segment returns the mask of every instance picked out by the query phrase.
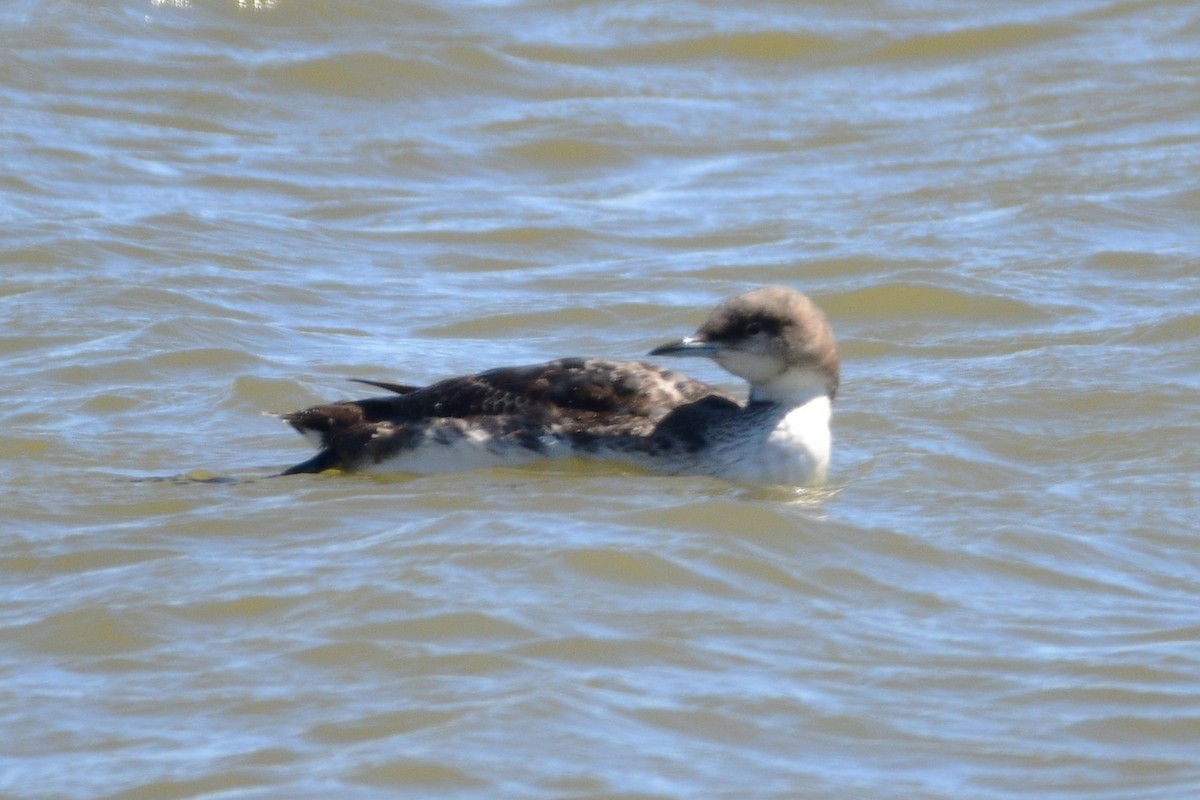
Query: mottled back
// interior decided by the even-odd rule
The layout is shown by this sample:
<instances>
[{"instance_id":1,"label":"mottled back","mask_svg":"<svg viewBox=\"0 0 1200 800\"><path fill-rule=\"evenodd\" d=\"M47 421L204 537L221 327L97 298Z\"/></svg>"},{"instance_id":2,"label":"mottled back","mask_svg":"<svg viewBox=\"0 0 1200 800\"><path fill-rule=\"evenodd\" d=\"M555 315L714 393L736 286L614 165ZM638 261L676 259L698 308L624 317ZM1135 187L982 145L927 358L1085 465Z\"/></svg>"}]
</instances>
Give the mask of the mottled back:
<instances>
[{"instance_id":1,"label":"mottled back","mask_svg":"<svg viewBox=\"0 0 1200 800\"><path fill-rule=\"evenodd\" d=\"M706 398L734 409L735 403L706 384L650 363L599 359L566 358L535 365L500 368L473 375L450 378L424 387L364 381L394 391L394 395L326 404L282 416L296 430L317 440L322 451L313 458L288 470L284 474L319 471L330 468L359 469L427 443L452 446L458 439L486 437L486 445L497 448L516 446L538 452L555 438L586 449L589 443L605 436L625 441L623 446L631 449L653 432L656 424L675 409Z\"/></svg>"}]
</instances>

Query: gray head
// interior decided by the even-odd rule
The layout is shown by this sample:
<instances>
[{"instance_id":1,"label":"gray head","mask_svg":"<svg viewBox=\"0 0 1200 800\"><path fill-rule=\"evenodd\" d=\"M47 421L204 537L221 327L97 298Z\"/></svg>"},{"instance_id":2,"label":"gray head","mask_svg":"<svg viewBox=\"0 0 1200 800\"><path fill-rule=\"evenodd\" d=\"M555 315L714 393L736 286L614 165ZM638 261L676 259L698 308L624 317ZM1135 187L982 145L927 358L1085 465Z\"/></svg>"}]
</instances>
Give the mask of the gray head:
<instances>
[{"instance_id":1,"label":"gray head","mask_svg":"<svg viewBox=\"0 0 1200 800\"><path fill-rule=\"evenodd\" d=\"M815 394L826 394L832 399L838 387L840 371L835 339L824 313L803 293L784 286L769 286L730 298L719 305L693 336L654 349L650 355L700 356L712 358L726 370L751 382L752 398L790 403Z\"/></svg>"}]
</instances>

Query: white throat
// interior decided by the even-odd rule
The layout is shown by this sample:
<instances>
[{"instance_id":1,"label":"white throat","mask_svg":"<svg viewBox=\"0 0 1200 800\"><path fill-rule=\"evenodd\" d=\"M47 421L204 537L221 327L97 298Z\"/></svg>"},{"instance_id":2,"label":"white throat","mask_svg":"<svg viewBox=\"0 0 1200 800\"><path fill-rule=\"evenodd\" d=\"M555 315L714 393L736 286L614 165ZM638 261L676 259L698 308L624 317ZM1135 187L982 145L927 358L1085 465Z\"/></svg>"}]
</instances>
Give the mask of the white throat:
<instances>
[{"instance_id":1,"label":"white throat","mask_svg":"<svg viewBox=\"0 0 1200 800\"><path fill-rule=\"evenodd\" d=\"M792 368L765 380L751 382L750 402L769 402L791 408L799 407L818 397L828 396L827 380L824 375L812 369L802 368Z\"/></svg>"},{"instance_id":2,"label":"white throat","mask_svg":"<svg viewBox=\"0 0 1200 800\"><path fill-rule=\"evenodd\" d=\"M715 355L714 360L727 371L746 380L750 385L750 402L769 402L790 408L798 407L817 397L828 396L827 377L815 368L795 366L781 370L781 360L776 357L743 351L724 351Z\"/></svg>"}]
</instances>

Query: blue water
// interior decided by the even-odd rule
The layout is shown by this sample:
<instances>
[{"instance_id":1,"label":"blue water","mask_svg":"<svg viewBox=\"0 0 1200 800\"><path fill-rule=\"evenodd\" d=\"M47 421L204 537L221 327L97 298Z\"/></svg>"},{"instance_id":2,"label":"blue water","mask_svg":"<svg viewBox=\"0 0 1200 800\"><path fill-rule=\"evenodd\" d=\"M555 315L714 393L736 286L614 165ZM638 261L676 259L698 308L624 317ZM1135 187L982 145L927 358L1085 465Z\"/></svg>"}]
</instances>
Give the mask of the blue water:
<instances>
[{"instance_id":1,"label":"blue water","mask_svg":"<svg viewBox=\"0 0 1200 800\"><path fill-rule=\"evenodd\" d=\"M784 4L284 3L7 4L0 12L0 276L0 476L0 726L0 795L19 797L996 797L1185 798L1199 791L1200 687L1196 457L1200 260L1197 8L1183 2ZM721 297L771 282L802 288L829 312L844 357L830 485L812 492L648 475L594 463L430 476L267 478L312 451L269 415L355 394L352 377L415 382L571 354L634 358L693 329ZM687 365L696 376L739 391L715 366Z\"/></svg>"}]
</instances>

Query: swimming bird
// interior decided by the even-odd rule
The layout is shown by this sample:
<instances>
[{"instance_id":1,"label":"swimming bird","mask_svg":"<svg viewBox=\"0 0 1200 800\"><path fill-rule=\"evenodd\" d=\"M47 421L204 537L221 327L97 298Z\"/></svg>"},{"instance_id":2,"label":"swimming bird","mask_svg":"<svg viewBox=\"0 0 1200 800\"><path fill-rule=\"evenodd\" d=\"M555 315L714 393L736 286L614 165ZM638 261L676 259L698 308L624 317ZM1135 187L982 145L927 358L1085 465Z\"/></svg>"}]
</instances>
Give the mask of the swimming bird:
<instances>
[{"instance_id":1,"label":"swimming bird","mask_svg":"<svg viewBox=\"0 0 1200 800\"><path fill-rule=\"evenodd\" d=\"M743 403L704 383L649 362L567 357L534 365L501 368L443 380L423 387L369 380L357 381L390 392L387 396L332 403L282 415L282 419L317 445L319 453L282 474L314 473L326 470L439 472L524 463L546 458L575 456L628 462L660 473L705 475L734 480L793 485L814 485L826 479L831 449L831 405L839 384L839 362L834 336L823 312L805 294L785 286L768 286L727 299L715 308L694 334L651 350L649 356L706 357L749 383L749 398Z\"/></svg>"}]
</instances>

